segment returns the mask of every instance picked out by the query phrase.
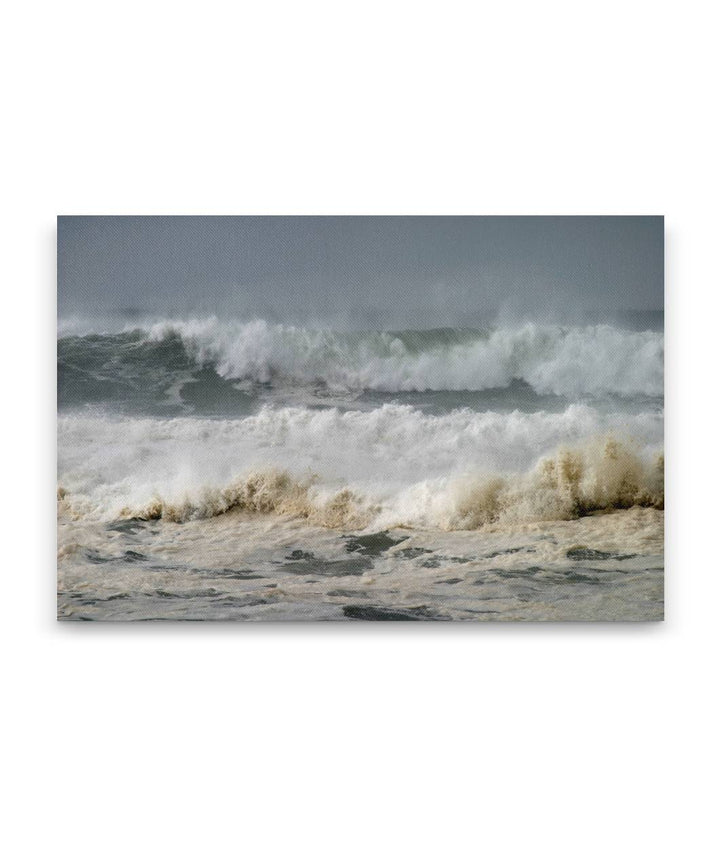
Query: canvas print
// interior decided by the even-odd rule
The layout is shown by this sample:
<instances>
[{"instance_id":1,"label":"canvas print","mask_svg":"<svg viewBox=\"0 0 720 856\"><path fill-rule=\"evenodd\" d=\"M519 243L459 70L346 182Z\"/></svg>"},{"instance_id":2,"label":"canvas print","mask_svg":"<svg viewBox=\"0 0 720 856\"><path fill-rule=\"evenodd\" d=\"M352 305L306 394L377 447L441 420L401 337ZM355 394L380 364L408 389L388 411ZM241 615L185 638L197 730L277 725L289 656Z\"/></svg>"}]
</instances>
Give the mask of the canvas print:
<instances>
[{"instance_id":1,"label":"canvas print","mask_svg":"<svg viewBox=\"0 0 720 856\"><path fill-rule=\"evenodd\" d=\"M165 217L62 216L58 218L57 453L58 617L63 620L306 621L651 621L663 618L664 445L663 440L663 219L659 217L471 217L307 216Z\"/></svg>"}]
</instances>

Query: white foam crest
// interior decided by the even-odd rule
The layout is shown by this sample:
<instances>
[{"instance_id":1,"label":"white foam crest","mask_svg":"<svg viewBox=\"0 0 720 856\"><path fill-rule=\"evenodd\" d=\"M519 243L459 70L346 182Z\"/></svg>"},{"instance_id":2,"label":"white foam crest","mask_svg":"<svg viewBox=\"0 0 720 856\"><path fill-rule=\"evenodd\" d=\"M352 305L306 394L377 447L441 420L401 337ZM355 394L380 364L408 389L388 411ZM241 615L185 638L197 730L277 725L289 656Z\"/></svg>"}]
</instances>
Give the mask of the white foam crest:
<instances>
[{"instance_id":1,"label":"white foam crest","mask_svg":"<svg viewBox=\"0 0 720 856\"><path fill-rule=\"evenodd\" d=\"M244 492L248 478L273 472L288 474L287 491L275 510L289 510L288 502L309 502L308 508L324 508L351 494L353 507L361 516L390 514L395 519L449 521L449 498L465 480L517 476L533 471L538 461L560 447L571 447L611 436L620 439L640 460L651 461L662 448L662 414L644 413L630 416L610 415L584 405L572 405L561 413L476 413L465 409L434 417L407 405L386 405L370 412L266 407L255 415L239 420L153 419L83 415L60 415L58 423L59 449L59 482L74 512L108 520L159 502L161 507L186 509L177 516L210 516L232 507L253 508ZM297 485L305 492L299 500Z\"/></svg>"},{"instance_id":2,"label":"white foam crest","mask_svg":"<svg viewBox=\"0 0 720 856\"><path fill-rule=\"evenodd\" d=\"M160 322L149 327L150 337L158 338L173 333L178 334L199 362L212 362L223 377L267 382L277 378L296 384L324 382L330 387L387 391L476 390L507 386L515 377L527 381L537 392L571 396L586 394L661 395L663 390L663 335L658 332L635 332L604 325L581 327L542 326L530 323L514 328L499 328L486 333L467 331L417 331L413 333L342 333L267 323L263 320L245 322L211 319Z\"/></svg>"}]
</instances>

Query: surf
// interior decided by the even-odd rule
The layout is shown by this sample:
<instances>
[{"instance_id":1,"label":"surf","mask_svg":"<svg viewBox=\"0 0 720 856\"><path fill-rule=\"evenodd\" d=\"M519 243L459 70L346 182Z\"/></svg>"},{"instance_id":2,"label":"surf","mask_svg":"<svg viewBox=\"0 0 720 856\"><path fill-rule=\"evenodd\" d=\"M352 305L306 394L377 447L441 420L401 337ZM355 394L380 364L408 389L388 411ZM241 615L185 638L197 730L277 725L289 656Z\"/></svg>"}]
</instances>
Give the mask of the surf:
<instances>
[{"instance_id":1,"label":"surf","mask_svg":"<svg viewBox=\"0 0 720 856\"><path fill-rule=\"evenodd\" d=\"M427 391L475 391L506 387L520 379L538 394L577 397L585 395L662 396L664 340L661 332L628 330L607 325L572 327L527 323L520 326L396 331L346 331L276 324L260 319L247 321L213 318L154 321L115 333L70 335L66 324L58 343L59 366L70 385L93 391L96 384L107 384L108 399L161 383L164 377L210 368L223 382L308 388L318 384L332 391L422 392Z\"/></svg>"},{"instance_id":2,"label":"surf","mask_svg":"<svg viewBox=\"0 0 720 856\"><path fill-rule=\"evenodd\" d=\"M158 419L102 414L64 414L58 420L59 445L58 474L64 508L74 514L107 520L128 514L182 520L219 514L234 508L263 512L296 513L316 521L333 521L355 528L388 512L393 525L425 519L432 525L447 526L452 515L470 522L544 513L563 514L638 503L658 506L660 493L652 475L663 444L662 414L652 412L618 416L576 403L560 413L504 413L457 410L436 417L408 405L385 405L370 411L263 406L257 414L240 419ZM542 460L557 461L541 478L538 469Z\"/></svg>"}]
</instances>

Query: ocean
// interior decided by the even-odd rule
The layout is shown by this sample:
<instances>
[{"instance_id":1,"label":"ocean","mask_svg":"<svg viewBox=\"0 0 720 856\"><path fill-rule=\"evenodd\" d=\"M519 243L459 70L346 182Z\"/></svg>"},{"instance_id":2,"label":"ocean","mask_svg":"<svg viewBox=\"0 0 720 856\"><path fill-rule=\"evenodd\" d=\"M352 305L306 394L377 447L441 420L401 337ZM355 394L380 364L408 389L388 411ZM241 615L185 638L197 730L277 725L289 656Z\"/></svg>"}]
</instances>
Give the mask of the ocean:
<instances>
[{"instance_id":1,"label":"ocean","mask_svg":"<svg viewBox=\"0 0 720 856\"><path fill-rule=\"evenodd\" d=\"M219 317L98 321L75 316L58 321L58 617L66 620L657 620L663 618L663 325L492 323L483 326L413 330L346 330Z\"/></svg>"}]
</instances>

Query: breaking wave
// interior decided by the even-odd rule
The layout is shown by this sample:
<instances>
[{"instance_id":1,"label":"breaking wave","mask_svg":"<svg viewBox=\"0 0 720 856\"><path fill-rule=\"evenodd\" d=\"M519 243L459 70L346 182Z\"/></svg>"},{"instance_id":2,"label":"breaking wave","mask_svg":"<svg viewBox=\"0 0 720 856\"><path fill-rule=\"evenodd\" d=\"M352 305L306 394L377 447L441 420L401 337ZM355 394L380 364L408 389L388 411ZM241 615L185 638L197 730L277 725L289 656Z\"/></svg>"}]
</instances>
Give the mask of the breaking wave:
<instances>
[{"instance_id":1,"label":"breaking wave","mask_svg":"<svg viewBox=\"0 0 720 856\"><path fill-rule=\"evenodd\" d=\"M429 526L444 529L477 529L487 526L551 520L568 520L595 512L636 507L664 508L663 454L647 459L613 438L605 438L580 446L560 449L542 459L526 474L470 476L426 480L405 487L390 497L382 497L346 486L336 491L322 486L316 473L300 478L274 468L250 473L222 487L204 486L179 498L164 497L158 494L137 505L123 506L117 517L145 520L166 520L178 523L221 516L233 511L294 516L323 527L358 530L372 526L391 527ZM63 487L57 492L62 509L76 515L81 514Z\"/></svg>"},{"instance_id":2,"label":"breaking wave","mask_svg":"<svg viewBox=\"0 0 720 856\"><path fill-rule=\"evenodd\" d=\"M598 510L639 505L662 507L662 413L616 415L577 403L561 413L504 413L458 410L442 415L429 415L407 405L385 405L368 412L296 407L263 407L259 413L242 419L222 420L183 418L165 420L78 414L59 417L59 476L61 509L70 514L104 520L128 517L182 521L213 517L231 511L296 515L318 525L356 529L371 525L470 528L515 520L566 519Z\"/></svg>"},{"instance_id":3,"label":"breaking wave","mask_svg":"<svg viewBox=\"0 0 720 856\"><path fill-rule=\"evenodd\" d=\"M538 393L574 397L583 395L660 396L663 392L663 334L656 331L637 332L604 325L573 327L531 324L491 329L446 329L387 332L343 332L290 326L259 320L245 322L210 318L197 320L163 321L122 333L86 336L63 335L58 345L61 364L86 391L94 384L113 381L112 397L120 394L118 383L136 384L143 367L158 377L160 369L176 371L211 366L221 379L254 383L302 386L321 384L331 389L388 391L477 390L506 387L515 380L523 380ZM175 341L183 345L179 353L172 348ZM87 368L95 366L96 373L88 377Z\"/></svg>"}]
</instances>

